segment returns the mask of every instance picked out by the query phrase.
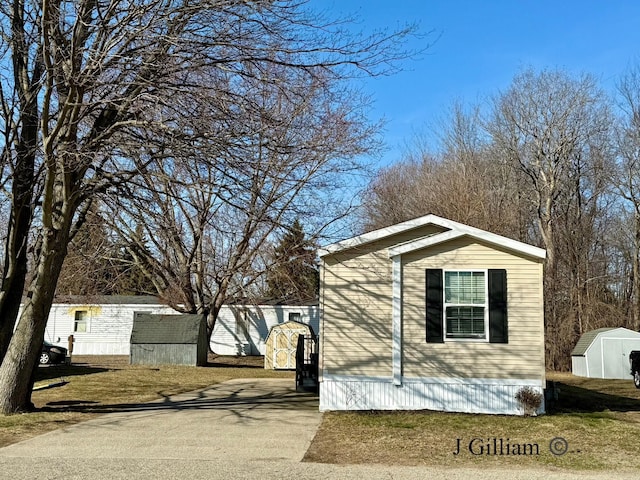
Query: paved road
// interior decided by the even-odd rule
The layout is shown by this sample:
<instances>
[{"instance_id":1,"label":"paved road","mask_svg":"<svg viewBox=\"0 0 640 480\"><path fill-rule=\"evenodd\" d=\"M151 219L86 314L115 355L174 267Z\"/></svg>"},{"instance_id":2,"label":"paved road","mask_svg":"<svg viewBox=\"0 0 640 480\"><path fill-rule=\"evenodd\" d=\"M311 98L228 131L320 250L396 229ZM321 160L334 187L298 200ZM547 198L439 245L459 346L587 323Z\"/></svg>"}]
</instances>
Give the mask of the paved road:
<instances>
[{"instance_id":1,"label":"paved road","mask_svg":"<svg viewBox=\"0 0 640 480\"><path fill-rule=\"evenodd\" d=\"M96 419L52 432L0 449L0 479L20 480L57 479L61 480L152 479L309 479L443 479L519 479L523 480L609 478L606 474L592 476L533 470L487 470L373 466L343 466L300 463L321 421L316 397L297 393L292 389L290 380L270 379L249 380L243 379L230 381L196 392L172 397L153 403L124 407L120 412L106 414ZM637 475L615 475L616 479L636 479Z\"/></svg>"}]
</instances>

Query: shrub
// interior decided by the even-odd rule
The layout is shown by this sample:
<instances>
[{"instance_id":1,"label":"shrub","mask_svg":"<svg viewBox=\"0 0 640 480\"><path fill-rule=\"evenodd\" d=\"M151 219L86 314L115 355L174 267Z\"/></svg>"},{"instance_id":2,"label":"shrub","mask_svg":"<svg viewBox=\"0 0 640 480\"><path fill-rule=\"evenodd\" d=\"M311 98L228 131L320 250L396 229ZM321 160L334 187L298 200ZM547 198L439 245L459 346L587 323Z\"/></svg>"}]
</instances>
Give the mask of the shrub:
<instances>
[{"instance_id":1,"label":"shrub","mask_svg":"<svg viewBox=\"0 0 640 480\"><path fill-rule=\"evenodd\" d=\"M537 391L530 387L522 387L517 393L515 397L519 403L522 409L525 416L535 416L537 411L542 403L543 395Z\"/></svg>"}]
</instances>

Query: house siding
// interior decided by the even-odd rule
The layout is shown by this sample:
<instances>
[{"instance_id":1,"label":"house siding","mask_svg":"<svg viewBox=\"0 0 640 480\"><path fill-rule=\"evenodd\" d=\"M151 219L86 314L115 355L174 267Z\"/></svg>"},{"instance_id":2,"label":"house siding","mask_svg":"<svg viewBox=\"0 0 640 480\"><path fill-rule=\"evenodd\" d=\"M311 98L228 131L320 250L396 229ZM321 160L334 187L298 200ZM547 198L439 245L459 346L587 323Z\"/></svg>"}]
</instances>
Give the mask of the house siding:
<instances>
[{"instance_id":1,"label":"house siding","mask_svg":"<svg viewBox=\"0 0 640 480\"><path fill-rule=\"evenodd\" d=\"M134 312L138 312L158 314L178 314L172 309L164 305L128 304L81 304L54 304L51 309L47 323L45 334L45 339L51 343L67 347L69 334L74 336L73 355L129 355L130 351L129 343L132 329ZM88 311L88 327L86 332L74 332L75 311Z\"/></svg>"},{"instance_id":2,"label":"house siding","mask_svg":"<svg viewBox=\"0 0 640 480\"><path fill-rule=\"evenodd\" d=\"M402 255L402 298L403 375L407 377L438 377L457 376L501 378L537 378L544 381L542 299L542 263L464 238L460 238L420 251ZM324 332L322 339L323 372L369 376L390 375L392 366L391 321L392 298L391 263L387 248L411 239L413 235L401 235L326 257L323 273L323 302ZM486 269L486 267L507 269L509 338L509 344L495 344L484 342L446 342L442 344L427 344L425 340L425 269L430 268L457 269ZM537 362L530 362L533 357L541 360Z\"/></svg>"},{"instance_id":3,"label":"house siding","mask_svg":"<svg viewBox=\"0 0 640 480\"><path fill-rule=\"evenodd\" d=\"M396 235L389 239L384 239L328 256L324 258L322 290L323 326L324 330L320 340L323 360L322 368L324 373L334 373L371 376L391 374L392 364L392 323L391 319L392 305L392 263L388 255L388 248L419 236L426 236L443 231L441 227L428 225L416 230Z\"/></svg>"},{"instance_id":4,"label":"house siding","mask_svg":"<svg viewBox=\"0 0 640 480\"><path fill-rule=\"evenodd\" d=\"M524 412L514 397L521 388L528 387L540 393L544 392L537 379L532 379L493 379L421 378L407 379L401 387L395 386L390 379L378 378L327 376L320 385L320 411L349 410L433 410L455 412L520 415ZM545 409L544 402L537 412L543 413Z\"/></svg>"},{"instance_id":5,"label":"house siding","mask_svg":"<svg viewBox=\"0 0 640 480\"><path fill-rule=\"evenodd\" d=\"M542 394L545 385L542 276L544 251L522 244L503 248L499 242L486 243L482 235L452 235L440 244L436 236L431 242L427 237L448 230L433 224L427 224L421 228L394 234L357 246L357 238L341 250L326 249L321 269L320 410L420 409L499 414L523 414L514 396L521 388L529 387ZM508 343L466 340L426 343L426 269L504 269L507 273ZM424 238L423 247L412 251L411 243ZM538 411L544 412L544 403Z\"/></svg>"},{"instance_id":6,"label":"house siding","mask_svg":"<svg viewBox=\"0 0 640 480\"><path fill-rule=\"evenodd\" d=\"M477 378L536 379L544 380L543 341L542 296L539 286L542 281L542 264L467 238L461 238L428 249L403 255L403 373L405 377L442 377L457 376ZM430 268L455 269L486 269L486 267L507 269L507 290L509 341L505 344L470 341L448 341L438 344L425 342L425 269Z\"/></svg>"},{"instance_id":7,"label":"house siding","mask_svg":"<svg viewBox=\"0 0 640 480\"><path fill-rule=\"evenodd\" d=\"M300 313L299 322L310 325L316 335L319 330L319 307L314 305L303 305L299 306L293 305L224 305L220 312L213 333L211 341L211 347L214 352L221 355L264 355L266 350L266 340L271 328L288 321L290 313ZM246 310L246 329L238 328L238 322L242 320L243 310Z\"/></svg>"}]
</instances>

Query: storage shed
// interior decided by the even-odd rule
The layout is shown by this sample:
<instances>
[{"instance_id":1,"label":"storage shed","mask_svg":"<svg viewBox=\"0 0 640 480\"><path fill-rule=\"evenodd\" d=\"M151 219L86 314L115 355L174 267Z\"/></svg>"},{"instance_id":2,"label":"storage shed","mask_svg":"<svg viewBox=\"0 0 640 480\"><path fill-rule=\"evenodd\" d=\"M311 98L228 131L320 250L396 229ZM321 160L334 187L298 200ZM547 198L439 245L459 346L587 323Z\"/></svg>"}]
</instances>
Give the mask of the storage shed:
<instances>
[{"instance_id":1,"label":"storage shed","mask_svg":"<svg viewBox=\"0 0 640 480\"><path fill-rule=\"evenodd\" d=\"M68 336L73 335L75 340L73 354L78 355L130 355L130 343L134 313L142 313L158 315L179 315L180 313L163 303L159 298L150 296L113 296L92 295L88 296L57 296L51 308L44 337L49 343L66 347ZM255 299L244 304L239 302L223 305L219 313L210 341L210 349L219 355L264 355L266 338L272 326L289 321L296 321L308 324L317 332L319 324L319 310L317 302L279 304L262 299Z\"/></svg>"},{"instance_id":2,"label":"storage shed","mask_svg":"<svg viewBox=\"0 0 640 480\"><path fill-rule=\"evenodd\" d=\"M296 368L296 350L299 335L310 336L314 335L313 329L310 325L294 321L288 321L271 328L267 337L265 348L265 369L281 369L290 370Z\"/></svg>"},{"instance_id":3,"label":"storage shed","mask_svg":"<svg viewBox=\"0 0 640 480\"><path fill-rule=\"evenodd\" d=\"M205 318L201 315L157 315L136 313L134 317L130 343L130 364L155 365L162 364L204 366L207 362L207 342Z\"/></svg>"},{"instance_id":4,"label":"storage shed","mask_svg":"<svg viewBox=\"0 0 640 480\"><path fill-rule=\"evenodd\" d=\"M601 328L583 334L572 351L572 373L577 376L608 379L630 379L629 353L633 350L640 350L640 332L633 331L620 326L619 328Z\"/></svg>"},{"instance_id":5,"label":"storage shed","mask_svg":"<svg viewBox=\"0 0 640 480\"><path fill-rule=\"evenodd\" d=\"M290 321L294 321L310 325L317 333L319 324L319 311L317 301L305 303L280 304L263 299L259 299L249 303L233 303L223 306L218 316L211 339L211 348L216 354L225 355L266 355L266 341L271 327Z\"/></svg>"}]
</instances>

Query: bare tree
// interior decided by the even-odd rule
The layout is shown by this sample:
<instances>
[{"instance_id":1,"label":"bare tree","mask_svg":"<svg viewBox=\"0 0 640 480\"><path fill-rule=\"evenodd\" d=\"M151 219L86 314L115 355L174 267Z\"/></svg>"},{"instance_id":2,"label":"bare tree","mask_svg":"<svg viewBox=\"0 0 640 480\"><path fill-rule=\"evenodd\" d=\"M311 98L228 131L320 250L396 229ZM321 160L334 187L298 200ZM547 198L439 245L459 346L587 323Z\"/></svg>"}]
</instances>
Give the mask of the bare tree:
<instances>
[{"instance_id":1,"label":"bare tree","mask_svg":"<svg viewBox=\"0 0 640 480\"><path fill-rule=\"evenodd\" d=\"M193 106L177 102L189 92L208 91L210 99L219 91L227 98L234 95L237 78L263 78L262 66L272 65L335 79L387 72L404 54L399 47L402 37L412 30L374 33L368 38L354 36L339 24L310 13L302 3L279 1L264 2L157 0L98 0L56 1L12 0L0 6L2 68L0 90L2 139L1 158L4 188L11 192L10 220L7 226L0 303L0 412L22 411L30 405L30 377L35 368L49 310L68 244L82 224L94 198L134 181L163 148L163 143L192 136L196 142L198 133L184 126ZM228 73L228 83L209 83L206 75L214 69ZM15 322L27 276L26 297L20 320ZM34 261L26 263L28 248ZM226 136L217 137L224 144Z\"/></svg>"},{"instance_id":2,"label":"bare tree","mask_svg":"<svg viewBox=\"0 0 640 480\"><path fill-rule=\"evenodd\" d=\"M509 89L496 98L494 112L487 126L499 155L524 175L529 186L538 232L547 251L545 286L547 337L547 359L551 368L565 368L571 346L586 324L584 301L588 285L594 277L586 269L597 232L596 225L603 206L603 194L606 188L604 174L611 165L609 129L611 118L607 101L593 79L586 75L574 78L561 71L543 71L539 73L529 70L517 76Z\"/></svg>"},{"instance_id":3,"label":"bare tree","mask_svg":"<svg viewBox=\"0 0 640 480\"><path fill-rule=\"evenodd\" d=\"M621 113L620 117L616 123L617 128L615 138L618 161L617 168L612 170L612 181L618 193L625 201L623 208L628 211L629 221L629 236L625 244L629 245L628 261L630 262L630 284L627 297L629 304L628 312L629 320L629 327L635 330L640 330L640 67L636 66L629 70L622 76L617 85L618 97L618 102Z\"/></svg>"},{"instance_id":4,"label":"bare tree","mask_svg":"<svg viewBox=\"0 0 640 480\"><path fill-rule=\"evenodd\" d=\"M161 297L179 311L207 315L207 334L212 334L221 307L228 300L246 296L252 285L272 265L266 249L277 232L287 229L298 218L314 219L314 224L327 225L348 212L348 205L341 204L339 191L346 175L361 170L356 158L375 148L375 126L363 121L358 95L337 89L339 84L317 71L291 72L281 67L262 65L260 80L257 75L236 80L235 91L243 94L225 98L202 96L196 116L208 130L226 132L227 142L208 142L204 136L197 146L175 138L171 150L154 153L153 175L146 174L137 192L121 196L112 211L119 211L112 226L122 238L130 254L154 283ZM317 229L313 235L320 235L323 229Z\"/></svg>"},{"instance_id":5,"label":"bare tree","mask_svg":"<svg viewBox=\"0 0 640 480\"><path fill-rule=\"evenodd\" d=\"M531 229L527 207L517 173L496 159L488 138L482 133L478 109L466 111L461 104L454 104L449 117L443 124L439 134L442 139L442 151L430 154L428 149L419 145L400 162L381 170L369 185L365 193L363 204L365 230L379 228L429 213L440 215L454 220L525 241Z\"/></svg>"}]
</instances>

